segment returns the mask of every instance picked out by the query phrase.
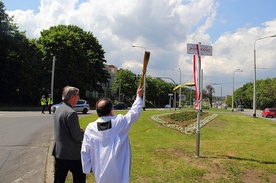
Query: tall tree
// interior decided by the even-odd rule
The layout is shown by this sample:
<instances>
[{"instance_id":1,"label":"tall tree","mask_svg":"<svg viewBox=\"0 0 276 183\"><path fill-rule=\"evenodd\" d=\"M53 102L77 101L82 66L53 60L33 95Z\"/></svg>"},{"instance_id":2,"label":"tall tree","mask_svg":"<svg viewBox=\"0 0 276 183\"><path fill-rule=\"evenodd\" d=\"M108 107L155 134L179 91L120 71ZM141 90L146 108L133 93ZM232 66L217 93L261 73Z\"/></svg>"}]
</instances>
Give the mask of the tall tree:
<instances>
[{"instance_id":1,"label":"tall tree","mask_svg":"<svg viewBox=\"0 0 276 183\"><path fill-rule=\"evenodd\" d=\"M214 89L211 85L207 85L205 90L204 88L202 92L203 93L203 97L205 97L209 99L210 105L212 109L212 105L213 99L212 100L213 97Z\"/></svg>"},{"instance_id":2,"label":"tall tree","mask_svg":"<svg viewBox=\"0 0 276 183\"><path fill-rule=\"evenodd\" d=\"M126 70L122 69L116 74L114 85L113 83L112 88L112 90L116 93L117 99L118 100L126 102L131 100L134 95L135 97L137 86L138 88L138 82L139 78L131 71L127 69Z\"/></svg>"},{"instance_id":3,"label":"tall tree","mask_svg":"<svg viewBox=\"0 0 276 183\"><path fill-rule=\"evenodd\" d=\"M266 78L268 79L261 80L257 80L256 95L256 100L257 98L256 104L256 108L259 109L263 109L267 107L276 107L276 78ZM237 100L237 98L243 99L241 100L242 104L246 107L244 108L252 108L253 100L253 83L251 82L252 83L247 83L241 87L235 90L234 95L234 96L238 96L233 100Z\"/></svg>"},{"instance_id":4,"label":"tall tree","mask_svg":"<svg viewBox=\"0 0 276 183\"><path fill-rule=\"evenodd\" d=\"M0 101L3 103L17 103L15 104L24 103L31 103L38 100L35 95L29 94L32 92L37 93L36 90L34 82L36 78L35 72L38 72L39 67L32 63L37 62L37 53L36 46L27 39L24 32L20 32L17 27L13 22L12 18L8 16L5 12L4 4L0 0L0 66L0 86L6 86L2 88L0 94Z\"/></svg>"},{"instance_id":5,"label":"tall tree","mask_svg":"<svg viewBox=\"0 0 276 183\"><path fill-rule=\"evenodd\" d=\"M158 107L164 107L168 102L170 98L168 95L169 93L173 93L174 84L166 82L160 78L152 78L151 76L147 76L146 85L147 83L146 94L146 98L147 102L151 103L153 106Z\"/></svg>"},{"instance_id":6,"label":"tall tree","mask_svg":"<svg viewBox=\"0 0 276 183\"><path fill-rule=\"evenodd\" d=\"M45 62L46 69L44 74L49 78L51 73L52 61L53 56L57 57L56 58L55 85L55 94L60 94L64 86L68 85L72 85L78 87L81 91L81 95L84 96L86 90L94 91L103 92L102 84L107 82L110 76L105 67L105 62L104 51L102 47L94 36L91 32L86 32L80 28L76 26L72 25L59 25L51 27L47 30L43 30L41 33L41 36L38 40L39 48L43 51L44 55L43 61ZM49 88L50 84L50 80L47 81L44 86Z\"/></svg>"}]
</instances>

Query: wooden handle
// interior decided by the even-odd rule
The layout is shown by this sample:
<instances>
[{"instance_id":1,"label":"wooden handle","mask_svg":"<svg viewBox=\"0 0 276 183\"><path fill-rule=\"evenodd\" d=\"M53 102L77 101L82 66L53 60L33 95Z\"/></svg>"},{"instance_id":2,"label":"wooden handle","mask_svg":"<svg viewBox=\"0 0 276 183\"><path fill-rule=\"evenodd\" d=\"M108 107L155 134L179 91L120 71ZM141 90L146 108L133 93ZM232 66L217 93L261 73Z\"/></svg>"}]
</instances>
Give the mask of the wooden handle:
<instances>
[{"instance_id":1,"label":"wooden handle","mask_svg":"<svg viewBox=\"0 0 276 183\"><path fill-rule=\"evenodd\" d=\"M143 85L144 81L145 74L147 69L147 67L149 60L150 56L150 52L149 51L145 51L144 56L143 64L142 75L140 82L140 85Z\"/></svg>"}]
</instances>

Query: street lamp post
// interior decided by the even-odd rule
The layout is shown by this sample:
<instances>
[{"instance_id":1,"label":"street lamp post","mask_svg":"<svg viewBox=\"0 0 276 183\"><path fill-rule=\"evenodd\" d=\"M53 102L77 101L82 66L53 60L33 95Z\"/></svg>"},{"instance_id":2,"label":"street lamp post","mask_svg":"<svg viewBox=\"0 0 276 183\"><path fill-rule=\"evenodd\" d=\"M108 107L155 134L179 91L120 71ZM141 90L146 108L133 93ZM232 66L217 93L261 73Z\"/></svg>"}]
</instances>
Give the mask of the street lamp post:
<instances>
[{"instance_id":1,"label":"street lamp post","mask_svg":"<svg viewBox=\"0 0 276 183\"><path fill-rule=\"evenodd\" d=\"M173 106L175 109L176 112L176 91L174 91L174 99ZM174 84L175 87L176 85L176 84L174 80L172 78L168 77L156 77L154 78L159 78L170 79Z\"/></svg>"},{"instance_id":2,"label":"street lamp post","mask_svg":"<svg viewBox=\"0 0 276 183\"><path fill-rule=\"evenodd\" d=\"M55 64L56 58L57 57L53 56L52 69L51 84L51 96L53 101L54 97L54 79L55 75L54 77L55 69Z\"/></svg>"},{"instance_id":3,"label":"street lamp post","mask_svg":"<svg viewBox=\"0 0 276 183\"><path fill-rule=\"evenodd\" d=\"M234 71L233 72L233 79L232 92L232 113L234 110L234 73L237 72L243 72L243 70L238 69Z\"/></svg>"},{"instance_id":4,"label":"street lamp post","mask_svg":"<svg viewBox=\"0 0 276 183\"><path fill-rule=\"evenodd\" d=\"M121 78L119 78L119 102L121 102Z\"/></svg>"},{"instance_id":5,"label":"street lamp post","mask_svg":"<svg viewBox=\"0 0 276 183\"><path fill-rule=\"evenodd\" d=\"M181 108L181 87L179 87L179 103L178 107ZM178 70L173 70L175 71L179 71L180 75L180 81L179 85L181 85L181 70L179 67Z\"/></svg>"},{"instance_id":6,"label":"street lamp post","mask_svg":"<svg viewBox=\"0 0 276 183\"><path fill-rule=\"evenodd\" d=\"M276 37L276 35L271 35L273 36L270 36L259 38L254 41L254 74L253 89L253 117L256 117L256 51L255 46L257 41L260 40L268 38L271 38Z\"/></svg>"},{"instance_id":7,"label":"street lamp post","mask_svg":"<svg viewBox=\"0 0 276 183\"><path fill-rule=\"evenodd\" d=\"M145 110L146 106L146 74L145 72L144 76L143 80L144 78L143 86L144 90L143 99L143 110ZM144 49L146 52L146 48L141 46L132 45L132 47L136 47Z\"/></svg>"},{"instance_id":8,"label":"street lamp post","mask_svg":"<svg viewBox=\"0 0 276 183\"><path fill-rule=\"evenodd\" d=\"M181 108L181 95L182 97L181 92L181 86L179 89L179 108ZM181 83L181 70L182 69L178 68L180 73L180 85Z\"/></svg>"},{"instance_id":9,"label":"street lamp post","mask_svg":"<svg viewBox=\"0 0 276 183\"><path fill-rule=\"evenodd\" d=\"M211 85L220 85L221 86L220 97L220 105L222 109L222 103L223 105L222 98L222 88L221 84L217 83L211 83Z\"/></svg>"},{"instance_id":10,"label":"street lamp post","mask_svg":"<svg viewBox=\"0 0 276 183\"><path fill-rule=\"evenodd\" d=\"M223 105L222 96L222 85L221 88L221 99L220 104L222 110L222 103Z\"/></svg>"}]
</instances>

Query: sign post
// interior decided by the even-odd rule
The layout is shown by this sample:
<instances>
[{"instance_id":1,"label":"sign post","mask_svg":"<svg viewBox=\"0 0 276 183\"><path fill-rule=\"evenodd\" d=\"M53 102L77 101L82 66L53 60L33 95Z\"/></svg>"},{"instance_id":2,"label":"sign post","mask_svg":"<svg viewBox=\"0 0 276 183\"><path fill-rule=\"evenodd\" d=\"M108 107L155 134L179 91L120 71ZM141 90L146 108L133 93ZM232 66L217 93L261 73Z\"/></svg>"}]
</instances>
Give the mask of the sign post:
<instances>
[{"instance_id":1,"label":"sign post","mask_svg":"<svg viewBox=\"0 0 276 183\"><path fill-rule=\"evenodd\" d=\"M170 93L168 94L169 98L169 102L170 108L171 111L171 105L172 107L171 103L171 99L173 95L174 94Z\"/></svg>"},{"instance_id":2,"label":"sign post","mask_svg":"<svg viewBox=\"0 0 276 183\"><path fill-rule=\"evenodd\" d=\"M187 44L187 53L189 54L193 54L194 56L194 79L196 92L197 102L197 107L196 105L197 111L197 121L196 140L196 157L200 157L200 116L201 108L202 90L203 86L202 84L203 80L201 78L203 77L201 76L203 73L201 67L201 55L213 56L212 55L212 46L205 45L201 45L200 41L198 44ZM196 59L195 55L197 55L199 60L198 59L198 64L196 68Z\"/></svg>"},{"instance_id":3,"label":"sign post","mask_svg":"<svg viewBox=\"0 0 276 183\"><path fill-rule=\"evenodd\" d=\"M53 56L52 68L51 83L51 95L53 102L54 100L54 79L55 65L56 58L57 57Z\"/></svg>"}]
</instances>

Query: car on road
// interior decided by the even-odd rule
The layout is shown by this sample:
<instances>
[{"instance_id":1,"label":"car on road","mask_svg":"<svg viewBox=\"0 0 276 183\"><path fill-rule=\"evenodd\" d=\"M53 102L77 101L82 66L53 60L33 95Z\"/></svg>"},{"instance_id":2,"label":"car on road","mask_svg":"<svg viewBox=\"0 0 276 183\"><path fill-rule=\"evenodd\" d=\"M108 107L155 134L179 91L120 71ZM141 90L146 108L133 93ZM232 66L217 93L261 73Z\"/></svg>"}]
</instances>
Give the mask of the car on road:
<instances>
[{"instance_id":1,"label":"car on road","mask_svg":"<svg viewBox=\"0 0 276 183\"><path fill-rule=\"evenodd\" d=\"M127 104L124 103L124 102L120 102L114 105L113 106L114 109L127 109L128 108Z\"/></svg>"},{"instance_id":2,"label":"car on road","mask_svg":"<svg viewBox=\"0 0 276 183\"><path fill-rule=\"evenodd\" d=\"M238 111L244 111L244 106L242 105L238 105L237 110Z\"/></svg>"},{"instance_id":3,"label":"car on road","mask_svg":"<svg viewBox=\"0 0 276 183\"><path fill-rule=\"evenodd\" d=\"M77 112L82 112L84 114L88 114L86 113L90 110L90 106L89 103L85 100L81 99L80 98L75 106L73 106L73 109ZM52 107L51 105L51 111L54 113L56 110L63 102L61 102L61 103L53 105Z\"/></svg>"},{"instance_id":4,"label":"car on road","mask_svg":"<svg viewBox=\"0 0 276 183\"><path fill-rule=\"evenodd\" d=\"M265 108L262 112L262 117L268 118L266 117L272 117L272 118L276 117L276 108Z\"/></svg>"}]
</instances>

